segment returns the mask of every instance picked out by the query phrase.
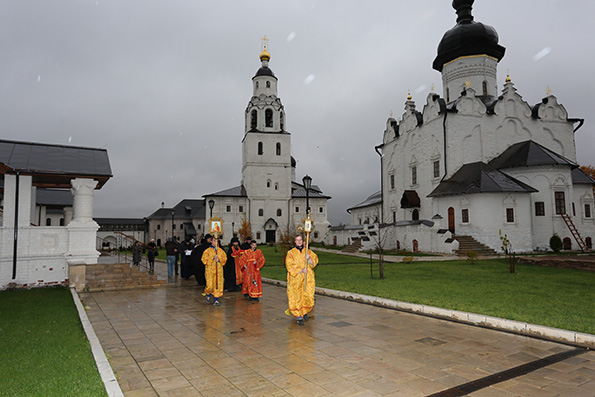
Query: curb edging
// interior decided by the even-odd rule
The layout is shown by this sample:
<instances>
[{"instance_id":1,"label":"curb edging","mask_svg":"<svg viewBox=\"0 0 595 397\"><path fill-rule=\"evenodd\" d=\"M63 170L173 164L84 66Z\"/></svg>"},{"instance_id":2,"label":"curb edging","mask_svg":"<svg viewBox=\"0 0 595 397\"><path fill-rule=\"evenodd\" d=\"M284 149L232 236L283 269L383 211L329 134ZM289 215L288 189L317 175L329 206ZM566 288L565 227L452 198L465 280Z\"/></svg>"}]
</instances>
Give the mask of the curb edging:
<instances>
[{"instance_id":1,"label":"curb edging","mask_svg":"<svg viewBox=\"0 0 595 397\"><path fill-rule=\"evenodd\" d=\"M92 353L102 380L104 384L108 396L112 397L122 397L124 396L114 373L108 361L104 351L99 341L89 320L78 294L74 288L70 288L76 308L77 308L80 320L88 340L91 346Z\"/></svg>"},{"instance_id":2,"label":"curb edging","mask_svg":"<svg viewBox=\"0 0 595 397\"><path fill-rule=\"evenodd\" d=\"M595 349L595 335L533 324L473 313L447 309L431 306L411 303L355 293L316 287L316 294L397 310L456 322L471 325L528 336L571 345ZM262 281L271 284L286 287L286 282L272 279L262 278Z\"/></svg>"}]
</instances>

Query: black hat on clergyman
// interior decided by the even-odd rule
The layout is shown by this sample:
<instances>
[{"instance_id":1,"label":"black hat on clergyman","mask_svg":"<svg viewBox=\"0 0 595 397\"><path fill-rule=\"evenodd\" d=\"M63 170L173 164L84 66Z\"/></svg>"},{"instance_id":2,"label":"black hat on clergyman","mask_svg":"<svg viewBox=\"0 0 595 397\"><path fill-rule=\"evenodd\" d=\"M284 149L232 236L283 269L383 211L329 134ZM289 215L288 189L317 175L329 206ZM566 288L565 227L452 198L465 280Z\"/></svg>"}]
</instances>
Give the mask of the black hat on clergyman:
<instances>
[{"instance_id":1,"label":"black hat on clergyman","mask_svg":"<svg viewBox=\"0 0 595 397\"><path fill-rule=\"evenodd\" d=\"M252 239L249 235L247 238L246 236L246 241L252 240Z\"/></svg>"},{"instance_id":2,"label":"black hat on clergyman","mask_svg":"<svg viewBox=\"0 0 595 397\"><path fill-rule=\"evenodd\" d=\"M239 244L239 239L237 237L234 237L231 239L231 243L238 242Z\"/></svg>"},{"instance_id":3,"label":"black hat on clergyman","mask_svg":"<svg viewBox=\"0 0 595 397\"><path fill-rule=\"evenodd\" d=\"M214 237L210 234L206 234L205 239L208 239Z\"/></svg>"}]
</instances>

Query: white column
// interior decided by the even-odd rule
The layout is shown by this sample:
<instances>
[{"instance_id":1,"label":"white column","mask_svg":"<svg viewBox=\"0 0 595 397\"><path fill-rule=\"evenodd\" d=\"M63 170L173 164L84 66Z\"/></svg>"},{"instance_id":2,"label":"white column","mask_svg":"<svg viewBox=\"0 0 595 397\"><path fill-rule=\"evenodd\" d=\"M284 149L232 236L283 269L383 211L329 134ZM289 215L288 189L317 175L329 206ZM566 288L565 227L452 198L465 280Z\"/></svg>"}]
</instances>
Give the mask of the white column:
<instances>
[{"instance_id":1,"label":"white column","mask_svg":"<svg viewBox=\"0 0 595 397\"><path fill-rule=\"evenodd\" d=\"M73 211L74 215L73 219L69 222L67 227L69 231L69 249L66 255L66 259L69 265L86 264L96 264L99 253L96 249L96 244L98 225L93 219L93 191L98 182L91 179L77 178L71 181L72 188L71 191L74 197Z\"/></svg>"},{"instance_id":2,"label":"white column","mask_svg":"<svg viewBox=\"0 0 595 397\"><path fill-rule=\"evenodd\" d=\"M74 197L74 217L73 221L82 223L89 222L93 222L93 192L98 183L97 181L90 179L77 178L71 181L72 188L71 191Z\"/></svg>"},{"instance_id":3,"label":"white column","mask_svg":"<svg viewBox=\"0 0 595 397\"><path fill-rule=\"evenodd\" d=\"M64 225L67 226L69 225L73 218L73 207L69 207L64 207L64 218L65 220Z\"/></svg>"}]
</instances>

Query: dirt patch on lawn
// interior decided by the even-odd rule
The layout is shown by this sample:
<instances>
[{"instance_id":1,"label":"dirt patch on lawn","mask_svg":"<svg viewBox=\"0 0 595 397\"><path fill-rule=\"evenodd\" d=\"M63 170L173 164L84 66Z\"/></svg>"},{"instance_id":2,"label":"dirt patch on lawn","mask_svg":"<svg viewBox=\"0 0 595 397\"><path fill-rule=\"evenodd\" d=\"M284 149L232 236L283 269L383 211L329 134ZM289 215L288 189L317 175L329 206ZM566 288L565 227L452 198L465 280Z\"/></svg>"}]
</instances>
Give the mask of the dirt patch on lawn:
<instances>
[{"instance_id":1,"label":"dirt patch on lawn","mask_svg":"<svg viewBox=\"0 0 595 397\"><path fill-rule=\"evenodd\" d=\"M578 255L576 256L547 256L525 257L518 257L518 262L538 265L543 266L548 266L562 268L580 269L581 270L595 271L595 255Z\"/></svg>"}]
</instances>

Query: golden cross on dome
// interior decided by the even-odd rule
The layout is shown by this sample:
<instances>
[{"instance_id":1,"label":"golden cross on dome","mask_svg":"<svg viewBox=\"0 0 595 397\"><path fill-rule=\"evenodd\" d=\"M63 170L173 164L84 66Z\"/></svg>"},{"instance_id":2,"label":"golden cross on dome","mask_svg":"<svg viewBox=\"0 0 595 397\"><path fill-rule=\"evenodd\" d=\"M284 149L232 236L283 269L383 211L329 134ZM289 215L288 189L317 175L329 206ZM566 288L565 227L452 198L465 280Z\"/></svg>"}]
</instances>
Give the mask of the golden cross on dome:
<instances>
[{"instance_id":1,"label":"golden cross on dome","mask_svg":"<svg viewBox=\"0 0 595 397\"><path fill-rule=\"evenodd\" d=\"M471 85L470 81L468 78L465 82L465 85L468 89Z\"/></svg>"},{"instance_id":2,"label":"golden cross on dome","mask_svg":"<svg viewBox=\"0 0 595 397\"><path fill-rule=\"evenodd\" d=\"M509 74L509 70L507 68L507 76L505 81L507 82L505 83L510 83L511 81Z\"/></svg>"},{"instance_id":3,"label":"golden cross on dome","mask_svg":"<svg viewBox=\"0 0 595 397\"><path fill-rule=\"evenodd\" d=\"M431 88L431 92L434 92L435 91L435 87L434 83L432 83Z\"/></svg>"},{"instance_id":4,"label":"golden cross on dome","mask_svg":"<svg viewBox=\"0 0 595 397\"><path fill-rule=\"evenodd\" d=\"M552 91L549 85L546 87L546 91L547 95L551 95L552 93Z\"/></svg>"},{"instance_id":5,"label":"golden cross on dome","mask_svg":"<svg viewBox=\"0 0 595 397\"><path fill-rule=\"evenodd\" d=\"M265 34L261 39L262 40L264 49L268 48L267 47L267 46L269 40L266 36Z\"/></svg>"},{"instance_id":6,"label":"golden cross on dome","mask_svg":"<svg viewBox=\"0 0 595 397\"><path fill-rule=\"evenodd\" d=\"M410 94L410 90L408 90L408 93L407 100L410 101L412 100L412 98Z\"/></svg>"},{"instance_id":7,"label":"golden cross on dome","mask_svg":"<svg viewBox=\"0 0 595 397\"><path fill-rule=\"evenodd\" d=\"M390 118L394 117L393 116L393 112L391 109L390 114Z\"/></svg>"}]
</instances>

